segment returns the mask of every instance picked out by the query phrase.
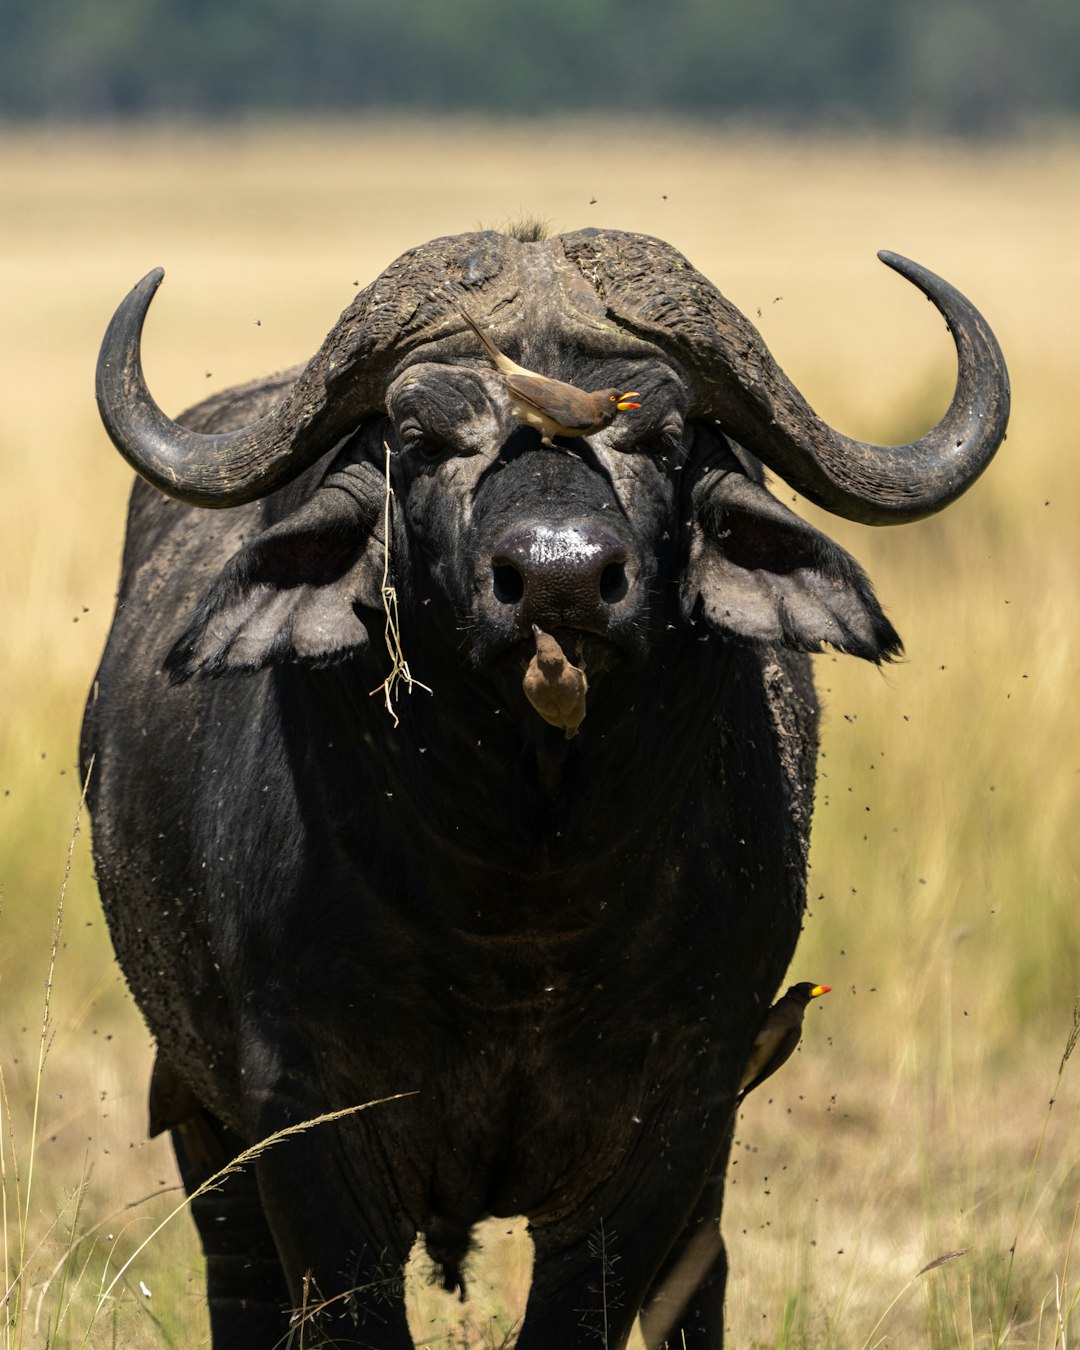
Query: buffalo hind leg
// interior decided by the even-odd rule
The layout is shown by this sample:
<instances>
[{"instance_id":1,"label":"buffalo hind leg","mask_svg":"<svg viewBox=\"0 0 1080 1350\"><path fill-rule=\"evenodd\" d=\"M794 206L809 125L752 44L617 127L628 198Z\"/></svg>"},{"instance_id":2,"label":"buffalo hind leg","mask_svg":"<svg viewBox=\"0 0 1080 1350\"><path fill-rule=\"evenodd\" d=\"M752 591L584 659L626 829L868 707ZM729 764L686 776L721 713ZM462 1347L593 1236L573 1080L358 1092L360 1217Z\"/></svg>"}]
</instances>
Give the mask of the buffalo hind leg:
<instances>
[{"instance_id":1,"label":"buffalo hind leg","mask_svg":"<svg viewBox=\"0 0 1080 1350\"><path fill-rule=\"evenodd\" d=\"M269 1350L285 1343L289 1329L290 1299L277 1251L264 1214L252 1166L230 1175L220 1187L199 1195L190 1205L206 1259L208 1304L214 1350ZM198 1112L171 1128L172 1140L185 1190L189 1196L244 1149L244 1143L201 1107Z\"/></svg>"}]
</instances>

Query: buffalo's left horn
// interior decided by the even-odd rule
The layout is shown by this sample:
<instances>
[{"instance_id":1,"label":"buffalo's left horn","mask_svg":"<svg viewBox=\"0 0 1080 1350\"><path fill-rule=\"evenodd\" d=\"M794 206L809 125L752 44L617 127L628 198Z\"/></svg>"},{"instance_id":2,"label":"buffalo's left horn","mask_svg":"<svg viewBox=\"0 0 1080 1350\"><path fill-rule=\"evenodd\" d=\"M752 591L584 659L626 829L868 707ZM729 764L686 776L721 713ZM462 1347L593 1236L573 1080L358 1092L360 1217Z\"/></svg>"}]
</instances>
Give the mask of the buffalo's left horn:
<instances>
[{"instance_id":1,"label":"buffalo's left horn","mask_svg":"<svg viewBox=\"0 0 1080 1350\"><path fill-rule=\"evenodd\" d=\"M770 356L750 376L740 408L726 423L731 435L809 499L832 512L869 525L904 523L931 515L955 500L978 478L1004 440L1010 408L1009 376L1000 347L982 315L961 293L933 272L899 255L882 250L878 258L917 286L943 314L956 347L958 362L957 384L949 407L938 425L916 440L899 446L881 446L856 440L831 428L812 410Z\"/></svg>"},{"instance_id":2,"label":"buffalo's left horn","mask_svg":"<svg viewBox=\"0 0 1080 1350\"><path fill-rule=\"evenodd\" d=\"M912 521L941 510L975 481L1004 439L1010 404L1009 380L1002 353L985 319L961 293L923 266L884 251L879 258L921 289L945 317L958 352L958 378L951 404L939 425L917 440L897 447L863 443L833 430L817 416L778 365L754 325L673 247L648 236L591 230L561 237L565 254L587 279L602 278L606 312L630 333L655 345L679 363L690 393L690 416L715 418L722 429L812 501L831 512L869 525Z\"/></svg>"}]
</instances>

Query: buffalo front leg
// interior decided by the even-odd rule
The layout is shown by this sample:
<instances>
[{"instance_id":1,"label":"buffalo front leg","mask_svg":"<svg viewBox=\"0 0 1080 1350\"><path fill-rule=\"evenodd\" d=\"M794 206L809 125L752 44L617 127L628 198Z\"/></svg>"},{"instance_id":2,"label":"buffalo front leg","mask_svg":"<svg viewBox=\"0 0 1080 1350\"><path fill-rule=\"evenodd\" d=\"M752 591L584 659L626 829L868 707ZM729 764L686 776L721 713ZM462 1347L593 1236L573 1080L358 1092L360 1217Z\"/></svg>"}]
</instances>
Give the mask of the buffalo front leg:
<instances>
[{"instance_id":1,"label":"buffalo front leg","mask_svg":"<svg viewBox=\"0 0 1080 1350\"><path fill-rule=\"evenodd\" d=\"M210 1323L214 1350L271 1350L288 1335L290 1299L277 1251L263 1211L257 1181L249 1167L231 1175L217 1187L196 1195L199 1188L243 1151L244 1143L201 1107L198 1112L171 1128L173 1146L184 1187L191 1200L191 1209L205 1256Z\"/></svg>"},{"instance_id":2,"label":"buffalo front leg","mask_svg":"<svg viewBox=\"0 0 1080 1350\"><path fill-rule=\"evenodd\" d=\"M635 1320L637 1303L643 1292L643 1280L629 1268L616 1229L600 1221L588 1239L567 1248L550 1241L543 1227L532 1231L535 1249L533 1276L522 1328L516 1343L517 1350L621 1350L625 1347Z\"/></svg>"},{"instance_id":3,"label":"buffalo front leg","mask_svg":"<svg viewBox=\"0 0 1080 1350\"><path fill-rule=\"evenodd\" d=\"M674 1261L669 1255L674 1244L681 1245L687 1229L687 1205L693 1203L677 1185L662 1186L673 1179L665 1169L651 1176L638 1170L635 1181L603 1217L592 1217L586 1230L579 1220L571 1220L574 1236L568 1236L566 1224L538 1225L533 1231L535 1251L534 1273L517 1350L595 1350L624 1350L638 1313L656 1293ZM702 1303L702 1324L710 1323L710 1334L722 1337L723 1264L721 1247L707 1262L711 1278L720 1272L719 1284L711 1283ZM720 1339L686 1340L697 1350L720 1345ZM674 1325L669 1345L681 1348L678 1325Z\"/></svg>"},{"instance_id":4,"label":"buffalo front leg","mask_svg":"<svg viewBox=\"0 0 1080 1350\"><path fill-rule=\"evenodd\" d=\"M534 1275L517 1350L586 1350L599 1345L605 1350L624 1350L639 1313L647 1350L719 1350L723 1342L723 1306L727 1258L718 1232L729 1138L711 1142L704 1131L686 1132L677 1113L672 1124L651 1132L620 1174L594 1196L589 1217L583 1211L532 1229L535 1250Z\"/></svg>"},{"instance_id":5,"label":"buffalo front leg","mask_svg":"<svg viewBox=\"0 0 1080 1350\"><path fill-rule=\"evenodd\" d=\"M727 1153L726 1148L716 1172L707 1184L688 1223L666 1258L650 1287L641 1312L641 1327L646 1350L660 1350L666 1345L693 1350L722 1350L724 1339L723 1315L727 1272L726 1251L719 1231Z\"/></svg>"},{"instance_id":6,"label":"buffalo front leg","mask_svg":"<svg viewBox=\"0 0 1080 1350\"><path fill-rule=\"evenodd\" d=\"M315 1131L275 1145L256 1163L261 1194L292 1294L294 1344L315 1347L363 1347L367 1350L414 1350L404 1306L404 1268L417 1231L404 1218L387 1183L373 1167L365 1194L358 1198L327 1137Z\"/></svg>"},{"instance_id":7,"label":"buffalo front leg","mask_svg":"<svg viewBox=\"0 0 1080 1350\"><path fill-rule=\"evenodd\" d=\"M404 1269L417 1233L416 1205L406 1205L393 1164L393 1144L414 1109L413 1094L380 1096L378 1089L335 1084L329 1090L321 1081L323 1056L312 1051L293 1024L303 1019L265 1010L242 1031L240 1046L247 1130L260 1149L254 1167L264 1211L288 1285L292 1312L291 1347L362 1347L366 1350L413 1350L404 1304Z\"/></svg>"}]
</instances>

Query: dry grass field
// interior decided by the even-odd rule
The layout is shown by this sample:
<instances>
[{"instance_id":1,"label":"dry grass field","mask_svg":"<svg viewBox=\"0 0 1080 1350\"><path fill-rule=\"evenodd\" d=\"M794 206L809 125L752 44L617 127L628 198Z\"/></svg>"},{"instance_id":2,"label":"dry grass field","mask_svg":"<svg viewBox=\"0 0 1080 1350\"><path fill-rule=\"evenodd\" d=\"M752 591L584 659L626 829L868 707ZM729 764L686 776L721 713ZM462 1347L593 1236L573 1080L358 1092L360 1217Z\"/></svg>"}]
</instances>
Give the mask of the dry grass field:
<instances>
[{"instance_id":1,"label":"dry grass field","mask_svg":"<svg viewBox=\"0 0 1080 1350\"><path fill-rule=\"evenodd\" d=\"M758 323L781 363L824 417L852 435L898 441L936 421L950 393L954 358L942 323L914 290L874 260L878 247L900 251L944 274L979 304L999 335L1014 378L1010 439L983 481L940 518L881 532L837 521L825 527L866 565L907 645L907 661L881 673L849 659L817 659L827 709L808 922L792 975L835 986L811 1011L801 1053L741 1113L727 1208L730 1343L735 1347L1055 1347L1080 1346L1080 1248L1072 1248L1080 1193L1080 1054L1059 1073L1080 986L1080 724L1076 715L1080 477L1074 384L1080 349L1080 140L981 150L920 143L781 141L655 127L545 128L369 124L219 131L0 132L0 632L0 1161L3 1173L0 1346L187 1347L207 1343L196 1241L183 1213L156 1235L111 1288L118 1269L179 1201L169 1146L145 1141L145 1095L152 1049L113 960L94 892L84 827L75 844L43 1040L50 945L79 792L74 762L81 705L110 619L129 475L98 427L91 388L97 343L116 302L154 264L168 273L147 328L147 378L165 409L310 355L355 290L410 244L534 213L561 229L599 223L661 235L681 249ZM496 1245L480 1255L508 1269L512 1295L473 1305L491 1346L511 1322L528 1266ZM426 1345L461 1345L427 1295L416 1303Z\"/></svg>"}]
</instances>

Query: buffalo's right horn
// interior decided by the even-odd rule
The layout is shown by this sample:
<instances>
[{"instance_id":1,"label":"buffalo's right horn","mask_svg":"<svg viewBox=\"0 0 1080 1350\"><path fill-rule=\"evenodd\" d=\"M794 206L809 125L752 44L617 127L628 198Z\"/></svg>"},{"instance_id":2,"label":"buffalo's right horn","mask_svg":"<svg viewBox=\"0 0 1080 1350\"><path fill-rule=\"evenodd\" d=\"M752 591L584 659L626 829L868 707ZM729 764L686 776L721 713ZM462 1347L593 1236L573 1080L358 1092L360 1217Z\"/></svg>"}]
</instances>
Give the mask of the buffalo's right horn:
<instances>
[{"instance_id":1,"label":"buffalo's right horn","mask_svg":"<svg viewBox=\"0 0 1080 1350\"><path fill-rule=\"evenodd\" d=\"M96 392L102 419L112 441L136 471L166 494L195 506L227 507L255 500L290 481L352 431L366 417L384 408L387 386L409 360L439 360L456 353L454 329L462 329L446 281L461 278L497 296L505 285L502 273L521 245L492 231L436 239L406 253L356 296L280 403L264 417L246 427L219 433L195 432L164 415L149 393L142 370L140 347L145 315L164 274L160 268L146 274L119 306L106 331L98 359Z\"/></svg>"},{"instance_id":2,"label":"buffalo's right horn","mask_svg":"<svg viewBox=\"0 0 1080 1350\"><path fill-rule=\"evenodd\" d=\"M113 442L136 471L163 492L189 504L212 507L232 506L257 499L292 479L357 425L363 414L379 406L379 395L373 387L348 401L327 399L324 351L308 364L282 402L257 422L233 431L206 433L193 431L167 417L154 402L143 375L140 346L145 315L164 274L160 267L147 274L124 299L111 320L102 343L97 368L96 393L102 420Z\"/></svg>"}]
</instances>

